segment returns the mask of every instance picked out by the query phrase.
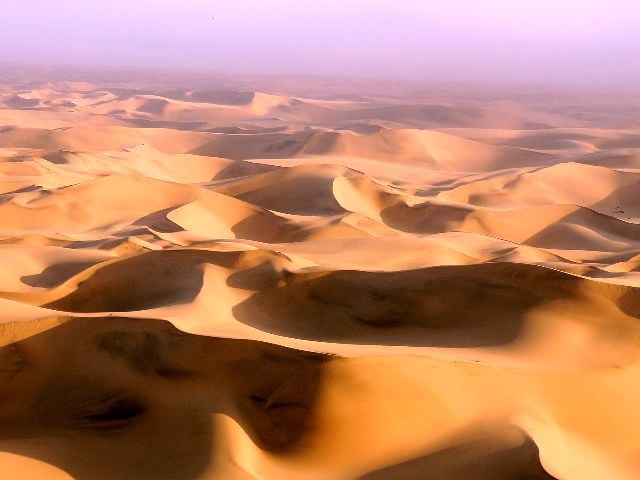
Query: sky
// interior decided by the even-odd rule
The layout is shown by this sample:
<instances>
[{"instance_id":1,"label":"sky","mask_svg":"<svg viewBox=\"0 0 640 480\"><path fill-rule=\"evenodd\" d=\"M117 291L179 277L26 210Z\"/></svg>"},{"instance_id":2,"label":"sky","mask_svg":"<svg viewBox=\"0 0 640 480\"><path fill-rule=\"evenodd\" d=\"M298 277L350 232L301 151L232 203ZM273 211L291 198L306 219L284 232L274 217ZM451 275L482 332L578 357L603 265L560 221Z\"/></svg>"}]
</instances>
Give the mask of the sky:
<instances>
[{"instance_id":1,"label":"sky","mask_svg":"<svg viewBox=\"0 0 640 480\"><path fill-rule=\"evenodd\" d=\"M332 75L432 81L565 84L633 87L640 84L640 0L0 0L0 62L176 68L232 73Z\"/></svg>"}]
</instances>

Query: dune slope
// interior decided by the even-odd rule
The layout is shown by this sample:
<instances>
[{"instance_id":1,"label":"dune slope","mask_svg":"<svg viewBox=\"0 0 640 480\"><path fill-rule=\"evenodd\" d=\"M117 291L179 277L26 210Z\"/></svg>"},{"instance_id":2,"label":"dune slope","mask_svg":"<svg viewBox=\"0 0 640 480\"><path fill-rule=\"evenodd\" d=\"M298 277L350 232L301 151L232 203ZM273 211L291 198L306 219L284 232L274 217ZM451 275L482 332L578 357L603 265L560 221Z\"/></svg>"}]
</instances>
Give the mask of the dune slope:
<instances>
[{"instance_id":1,"label":"dune slope","mask_svg":"<svg viewBox=\"0 0 640 480\"><path fill-rule=\"evenodd\" d=\"M87 73L88 81L0 79L0 470L2 479L165 480L225 479L238 480L536 479L589 480L640 478L640 191L640 132L632 115L608 105L637 102L636 97L603 97L593 102L564 93L531 95L511 92L501 102L489 92L426 91L376 84L246 78L146 82L129 71L111 84Z\"/></svg>"}]
</instances>

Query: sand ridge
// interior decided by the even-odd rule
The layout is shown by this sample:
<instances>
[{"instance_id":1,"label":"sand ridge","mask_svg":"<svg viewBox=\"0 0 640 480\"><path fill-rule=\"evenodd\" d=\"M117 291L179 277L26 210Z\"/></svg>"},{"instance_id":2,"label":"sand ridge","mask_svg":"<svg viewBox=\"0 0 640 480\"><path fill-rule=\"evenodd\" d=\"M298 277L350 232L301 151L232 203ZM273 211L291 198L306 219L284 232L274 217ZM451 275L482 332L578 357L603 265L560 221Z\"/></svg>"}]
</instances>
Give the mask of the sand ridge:
<instances>
[{"instance_id":1,"label":"sand ridge","mask_svg":"<svg viewBox=\"0 0 640 480\"><path fill-rule=\"evenodd\" d=\"M377 83L253 78L194 80L144 82L131 72L125 81L52 79L22 81L0 78L0 441L0 467L7 480L32 478L123 479L353 480L394 479L638 479L640 375L640 133L632 116L619 109L620 96L530 95L510 90L502 101L483 90L402 89Z\"/></svg>"}]
</instances>

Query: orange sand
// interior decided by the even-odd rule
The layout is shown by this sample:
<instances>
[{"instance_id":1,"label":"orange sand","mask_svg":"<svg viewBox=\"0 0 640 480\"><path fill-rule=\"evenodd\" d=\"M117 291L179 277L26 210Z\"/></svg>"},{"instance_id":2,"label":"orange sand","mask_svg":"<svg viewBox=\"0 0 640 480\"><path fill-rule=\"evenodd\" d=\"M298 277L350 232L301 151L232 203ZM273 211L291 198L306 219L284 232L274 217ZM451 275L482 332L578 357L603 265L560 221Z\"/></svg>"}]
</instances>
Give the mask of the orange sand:
<instances>
[{"instance_id":1,"label":"orange sand","mask_svg":"<svg viewBox=\"0 0 640 480\"><path fill-rule=\"evenodd\" d=\"M89 82L0 80L0 477L4 480L59 479L104 480L183 479L294 480L492 479L633 480L640 476L640 125L629 113L640 101L632 96L506 92L502 102L484 90L422 89L362 82L326 84L319 80L238 79L234 90L225 79L181 89L179 79L147 85L132 73L128 83L91 78Z\"/></svg>"}]
</instances>

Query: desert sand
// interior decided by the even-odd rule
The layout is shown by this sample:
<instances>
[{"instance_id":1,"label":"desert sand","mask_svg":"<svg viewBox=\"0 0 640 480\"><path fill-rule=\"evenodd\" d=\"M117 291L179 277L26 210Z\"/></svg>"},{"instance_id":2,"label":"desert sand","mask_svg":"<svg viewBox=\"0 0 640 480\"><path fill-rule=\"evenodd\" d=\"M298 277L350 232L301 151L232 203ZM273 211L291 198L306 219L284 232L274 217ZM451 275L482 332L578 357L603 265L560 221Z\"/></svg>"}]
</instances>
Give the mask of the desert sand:
<instances>
[{"instance_id":1,"label":"desert sand","mask_svg":"<svg viewBox=\"0 0 640 480\"><path fill-rule=\"evenodd\" d=\"M285 480L493 479L633 480L640 476L640 97L631 93L407 84L345 79L201 76L139 72L32 71L7 67L0 81L0 477L4 480L61 479L97 480L190 479Z\"/></svg>"}]
</instances>

